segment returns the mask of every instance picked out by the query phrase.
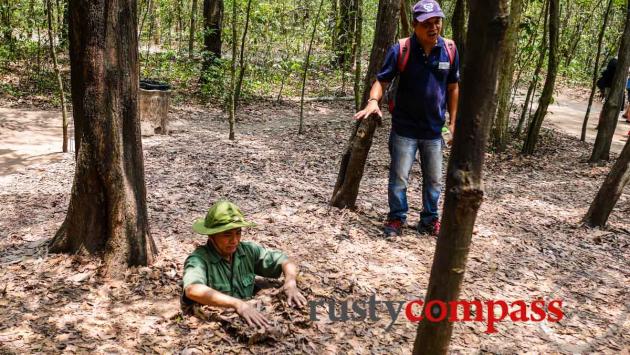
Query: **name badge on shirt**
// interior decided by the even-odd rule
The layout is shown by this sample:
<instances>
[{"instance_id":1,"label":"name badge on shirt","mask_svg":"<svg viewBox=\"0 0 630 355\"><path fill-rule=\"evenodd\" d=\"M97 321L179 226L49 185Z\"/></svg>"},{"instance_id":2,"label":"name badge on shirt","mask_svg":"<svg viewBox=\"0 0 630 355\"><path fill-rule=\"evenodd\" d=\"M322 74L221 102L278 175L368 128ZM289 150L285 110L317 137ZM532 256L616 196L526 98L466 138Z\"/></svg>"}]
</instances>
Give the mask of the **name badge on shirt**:
<instances>
[{"instance_id":1,"label":"name badge on shirt","mask_svg":"<svg viewBox=\"0 0 630 355\"><path fill-rule=\"evenodd\" d=\"M438 67L438 69L442 70L446 70L450 69L450 62L439 62Z\"/></svg>"}]
</instances>

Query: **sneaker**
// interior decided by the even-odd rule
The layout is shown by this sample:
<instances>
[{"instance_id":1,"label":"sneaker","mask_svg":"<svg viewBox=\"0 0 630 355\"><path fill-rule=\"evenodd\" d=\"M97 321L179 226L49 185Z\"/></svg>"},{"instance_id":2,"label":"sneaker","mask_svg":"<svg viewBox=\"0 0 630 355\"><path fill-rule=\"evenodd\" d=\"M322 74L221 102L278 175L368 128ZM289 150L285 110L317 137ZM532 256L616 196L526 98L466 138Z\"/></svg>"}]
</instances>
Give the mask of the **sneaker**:
<instances>
[{"instance_id":1,"label":"sneaker","mask_svg":"<svg viewBox=\"0 0 630 355\"><path fill-rule=\"evenodd\" d=\"M402 233L403 222L400 220L396 219L394 220L389 220L385 222L383 231L385 236L385 237L389 237L400 236Z\"/></svg>"},{"instance_id":2,"label":"sneaker","mask_svg":"<svg viewBox=\"0 0 630 355\"><path fill-rule=\"evenodd\" d=\"M436 220L429 224L426 224L418 223L417 230L420 234L428 234L437 237L439 234L441 225L440 220Z\"/></svg>"}]
</instances>

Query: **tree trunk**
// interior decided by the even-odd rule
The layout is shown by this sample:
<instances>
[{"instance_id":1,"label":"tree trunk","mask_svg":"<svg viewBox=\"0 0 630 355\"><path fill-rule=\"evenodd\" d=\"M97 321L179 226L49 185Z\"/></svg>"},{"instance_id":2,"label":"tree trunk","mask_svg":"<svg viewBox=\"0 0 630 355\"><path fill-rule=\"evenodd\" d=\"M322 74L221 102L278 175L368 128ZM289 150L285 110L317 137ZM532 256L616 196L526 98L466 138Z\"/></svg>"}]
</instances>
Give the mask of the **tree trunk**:
<instances>
[{"instance_id":1,"label":"tree trunk","mask_svg":"<svg viewBox=\"0 0 630 355\"><path fill-rule=\"evenodd\" d=\"M336 32L337 36L336 41L337 45L334 47L336 51L336 63L341 68L345 68L350 61L351 46L353 37L352 33L353 13L353 0L340 0L339 5L339 13L337 19L337 27Z\"/></svg>"},{"instance_id":2,"label":"tree trunk","mask_svg":"<svg viewBox=\"0 0 630 355\"><path fill-rule=\"evenodd\" d=\"M50 43L50 54L53 61L53 65L57 80L60 102L61 102L62 122L62 150L64 153L68 152L68 123L65 104L65 97L63 83L59 67L55 50L53 30L52 27L52 12L50 0L46 0L46 7L48 27L48 35Z\"/></svg>"},{"instance_id":3,"label":"tree trunk","mask_svg":"<svg viewBox=\"0 0 630 355\"><path fill-rule=\"evenodd\" d=\"M195 40L196 20L197 6L198 0L192 0L192 6L190 20L189 42L188 45L189 58L192 59L193 55L194 45ZM205 15L205 10L204 13ZM205 35L204 38L205 40Z\"/></svg>"},{"instance_id":4,"label":"tree trunk","mask_svg":"<svg viewBox=\"0 0 630 355\"><path fill-rule=\"evenodd\" d=\"M357 196L365 165L376 127L380 120L373 115L355 123L349 142L341 159L339 173L332 196L331 205L340 208L351 208L355 206ZM364 107L369 97L369 92L378 71L382 65L386 54L389 48L395 40L396 29L400 12L400 0L380 0L376 23L375 34L367 72L365 77L363 94L360 107Z\"/></svg>"},{"instance_id":5,"label":"tree trunk","mask_svg":"<svg viewBox=\"0 0 630 355\"><path fill-rule=\"evenodd\" d=\"M596 85L599 72L599 66L605 31L607 27L609 16L613 1L609 0L607 7L604 14L604 20L598 36L597 53L595 59L593 75L591 90L589 98L588 104L581 131L581 135L580 140L585 141L587 126L592 105L596 90Z\"/></svg>"},{"instance_id":6,"label":"tree trunk","mask_svg":"<svg viewBox=\"0 0 630 355\"><path fill-rule=\"evenodd\" d=\"M456 0L451 26L452 26L453 38L457 46L458 56L459 54L460 63L464 63L464 59L466 43L466 14L467 0ZM462 68L459 70L463 70L463 66Z\"/></svg>"},{"instance_id":7,"label":"tree trunk","mask_svg":"<svg viewBox=\"0 0 630 355\"><path fill-rule=\"evenodd\" d=\"M222 41L221 37L224 6L223 0L204 0L204 7L203 11L204 15L204 29L203 33L205 54L204 55L202 78L207 69L214 63L216 58L221 58L221 51Z\"/></svg>"},{"instance_id":8,"label":"tree trunk","mask_svg":"<svg viewBox=\"0 0 630 355\"><path fill-rule=\"evenodd\" d=\"M321 13L321 10L323 6L323 0L320 1L320 2L315 20L313 24L313 29L310 41L305 60L305 63L303 71L301 97L300 108L299 125L298 134L303 134L303 114L304 100L306 81L312 48L315 36L316 31Z\"/></svg>"},{"instance_id":9,"label":"tree trunk","mask_svg":"<svg viewBox=\"0 0 630 355\"><path fill-rule=\"evenodd\" d=\"M152 0L146 0L146 8L142 16L142 17L138 31L138 40L139 44L141 42L142 34L144 27L145 22L149 12L152 6ZM141 3L140 7L141 5L142 7L142 1Z\"/></svg>"},{"instance_id":10,"label":"tree trunk","mask_svg":"<svg viewBox=\"0 0 630 355\"><path fill-rule=\"evenodd\" d=\"M594 163L603 160L609 160L610 148L618 120L617 118L622 107L622 100L628 75L628 68L630 64L630 2L628 2L627 7L624 32L621 38L621 42L619 47L618 60L611 88L602 109L600 122L592 154L588 162Z\"/></svg>"},{"instance_id":11,"label":"tree trunk","mask_svg":"<svg viewBox=\"0 0 630 355\"><path fill-rule=\"evenodd\" d=\"M149 0L147 11L147 15L149 16L149 31L147 41L146 53L146 57L145 60L149 61L148 60L150 53L150 48L153 37L153 33L155 21L155 13L154 9L155 5L155 1L151 0Z\"/></svg>"},{"instance_id":12,"label":"tree trunk","mask_svg":"<svg viewBox=\"0 0 630 355\"><path fill-rule=\"evenodd\" d=\"M69 11L68 13L69 6L68 1L64 0L63 5L61 10L62 12L62 16L60 24L60 27L58 31L59 41L59 47L67 48L68 38L68 21Z\"/></svg>"},{"instance_id":13,"label":"tree trunk","mask_svg":"<svg viewBox=\"0 0 630 355\"><path fill-rule=\"evenodd\" d=\"M413 31L412 26L412 22L413 20L411 12L411 5L409 4L409 0L401 0L400 16L401 22L401 30L402 32L401 37L405 37L410 36L412 31Z\"/></svg>"},{"instance_id":14,"label":"tree trunk","mask_svg":"<svg viewBox=\"0 0 630 355\"><path fill-rule=\"evenodd\" d=\"M4 0L2 4L2 11L0 15L2 16L2 26L4 41L10 45L11 49L13 49L14 42L13 39L13 33L12 28L13 28L11 15L13 10L12 7L12 0Z\"/></svg>"},{"instance_id":15,"label":"tree trunk","mask_svg":"<svg viewBox=\"0 0 630 355\"><path fill-rule=\"evenodd\" d=\"M564 64L565 68L568 68L571 63L582 38L582 35L585 28L590 28L590 24L595 16L592 15L601 7L602 0L598 0L594 7L590 9L585 12L579 14L579 18L576 24L575 29L571 34L571 36L569 36L568 45L564 54L565 59Z\"/></svg>"},{"instance_id":16,"label":"tree trunk","mask_svg":"<svg viewBox=\"0 0 630 355\"><path fill-rule=\"evenodd\" d=\"M448 302L458 300L463 279L475 220L483 198L483 191L481 178L487 140L496 106L495 98L500 57L495 54L501 52L505 33L508 26L507 0L478 0L471 3L468 43L469 47L463 74L466 79L463 83L459 109L459 118L466 117L456 121L456 131L467 133L455 135L450 159L448 165L442 223L442 228L438 237L424 307L432 300L446 302L446 314L450 314L450 306ZM454 323L448 321L448 317L441 322L432 322L423 317L419 324L413 350L413 354L447 354Z\"/></svg>"},{"instance_id":17,"label":"tree trunk","mask_svg":"<svg viewBox=\"0 0 630 355\"><path fill-rule=\"evenodd\" d=\"M121 277L127 265L149 265L158 251L149 231L144 176L143 158L138 111L138 51L136 13L136 0L94 0L88 1L70 0L70 20L69 24L72 98L74 115L77 159L74 179L67 216L50 244L50 252L98 255L104 259L104 273Z\"/></svg>"},{"instance_id":18,"label":"tree trunk","mask_svg":"<svg viewBox=\"0 0 630 355\"><path fill-rule=\"evenodd\" d=\"M515 136L520 136L524 124L527 120L529 123L528 107L530 103L530 100L533 100L533 93L537 85L539 76L542 68L547 50L547 44L549 0L545 0L544 10L542 11L544 19L543 24L543 36L540 47L539 56L526 96L522 109L521 115L515 132Z\"/></svg>"},{"instance_id":19,"label":"tree trunk","mask_svg":"<svg viewBox=\"0 0 630 355\"><path fill-rule=\"evenodd\" d=\"M177 50L178 56L181 55L182 51L182 42L183 34L182 34L184 26L183 27L182 8L182 0L177 0L176 5L176 11L177 23L176 27L177 35Z\"/></svg>"},{"instance_id":20,"label":"tree trunk","mask_svg":"<svg viewBox=\"0 0 630 355\"><path fill-rule=\"evenodd\" d=\"M517 58L515 63L515 67L519 69L516 72L516 78L513 85L512 89L512 93L511 106L515 105L514 104L514 100L516 96L518 88L521 82L521 78L524 71L525 67L529 67L531 61L535 55L537 51L526 51L522 50L518 51ZM538 27L544 17L546 23L546 7L544 3L542 7L534 26L537 32ZM528 48L532 46L536 40L536 36L529 36L527 43L523 48ZM525 2L523 8L523 14L527 9L528 2Z\"/></svg>"},{"instance_id":21,"label":"tree trunk","mask_svg":"<svg viewBox=\"0 0 630 355\"><path fill-rule=\"evenodd\" d=\"M557 67L558 63L557 56L558 44L559 4L559 0L549 0L549 53L547 75L544 87L540 97L538 106L528 130L528 134L522 149L522 154L533 154L535 149L542 123L547 113L547 108L551 101L557 73Z\"/></svg>"},{"instance_id":22,"label":"tree trunk","mask_svg":"<svg viewBox=\"0 0 630 355\"><path fill-rule=\"evenodd\" d=\"M157 8L154 9L153 14L152 28L155 29L151 32L153 33L153 37L150 37L150 40L152 40L154 45L158 46L161 44L162 30L162 26L160 14L160 9L162 5L163 4L158 2L157 4Z\"/></svg>"},{"instance_id":23,"label":"tree trunk","mask_svg":"<svg viewBox=\"0 0 630 355\"><path fill-rule=\"evenodd\" d=\"M230 75L230 86L229 119L229 139L234 141L235 137L234 129L235 123L235 102L236 98L235 87L236 65L237 47L237 22L236 1L232 0L232 16L231 20L232 34L232 43Z\"/></svg>"},{"instance_id":24,"label":"tree trunk","mask_svg":"<svg viewBox=\"0 0 630 355\"><path fill-rule=\"evenodd\" d=\"M605 227L610 214L615 206L625 187L630 181L630 140L628 140L625 145L618 159L613 166L610 172L599 190L584 219L585 223L591 226Z\"/></svg>"},{"instance_id":25,"label":"tree trunk","mask_svg":"<svg viewBox=\"0 0 630 355\"><path fill-rule=\"evenodd\" d=\"M363 5L362 0L357 0L357 11L355 19L355 66L354 86L355 108L356 111L360 110L361 93L360 90L361 79L362 47L362 28L363 22L362 9Z\"/></svg>"},{"instance_id":26,"label":"tree trunk","mask_svg":"<svg viewBox=\"0 0 630 355\"><path fill-rule=\"evenodd\" d=\"M62 23L61 2L60 0L56 0L56 14L57 18L56 19L57 25L56 27L59 32L63 24Z\"/></svg>"},{"instance_id":27,"label":"tree trunk","mask_svg":"<svg viewBox=\"0 0 630 355\"><path fill-rule=\"evenodd\" d=\"M240 99L242 84L243 79L245 74L246 68L244 61L244 55L245 43L247 36L250 18L251 4L253 0L248 0L247 5L245 26L241 42L240 52L239 67L240 68L239 73L238 80L236 85L235 98L235 107L237 107Z\"/></svg>"},{"instance_id":28,"label":"tree trunk","mask_svg":"<svg viewBox=\"0 0 630 355\"><path fill-rule=\"evenodd\" d=\"M508 133L510 117L510 103L511 87L515 66L515 60L518 50L518 35L522 9L522 0L511 0L510 11L510 20L506 35L500 68L498 92L498 108L494 122L493 138L492 140L495 150L501 152L505 150L508 142Z\"/></svg>"}]
</instances>

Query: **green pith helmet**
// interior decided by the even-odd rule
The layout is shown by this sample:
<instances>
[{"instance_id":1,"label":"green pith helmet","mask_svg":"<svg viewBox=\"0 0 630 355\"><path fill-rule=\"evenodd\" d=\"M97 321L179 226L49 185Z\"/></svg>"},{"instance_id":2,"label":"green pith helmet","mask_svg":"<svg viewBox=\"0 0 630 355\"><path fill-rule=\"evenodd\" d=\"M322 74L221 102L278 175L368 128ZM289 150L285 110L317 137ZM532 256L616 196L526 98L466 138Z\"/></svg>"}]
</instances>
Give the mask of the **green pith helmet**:
<instances>
[{"instance_id":1,"label":"green pith helmet","mask_svg":"<svg viewBox=\"0 0 630 355\"><path fill-rule=\"evenodd\" d=\"M238 207L230 201L222 200L214 204L208 211L205 218L198 219L194 222L192 227L195 232L200 234L209 235L220 233L229 230L237 228L255 226L255 224L245 220L243 215Z\"/></svg>"}]
</instances>

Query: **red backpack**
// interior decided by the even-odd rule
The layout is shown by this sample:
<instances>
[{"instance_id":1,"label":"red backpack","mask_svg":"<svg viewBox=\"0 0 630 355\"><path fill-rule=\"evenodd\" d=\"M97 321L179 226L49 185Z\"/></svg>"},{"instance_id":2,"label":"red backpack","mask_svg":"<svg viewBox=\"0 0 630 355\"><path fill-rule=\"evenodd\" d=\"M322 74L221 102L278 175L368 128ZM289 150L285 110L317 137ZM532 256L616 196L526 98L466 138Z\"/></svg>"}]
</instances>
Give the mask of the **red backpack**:
<instances>
[{"instance_id":1,"label":"red backpack","mask_svg":"<svg viewBox=\"0 0 630 355\"><path fill-rule=\"evenodd\" d=\"M393 113L395 105L395 99L398 87L399 75L405 70L409 57L410 37L399 39L399 50L397 64L398 62L398 73L389 86L385 94L386 99L388 103L388 109L390 113ZM444 40L449 58L450 65L452 66L455 58L456 48L455 42L453 40L444 38Z\"/></svg>"}]
</instances>

